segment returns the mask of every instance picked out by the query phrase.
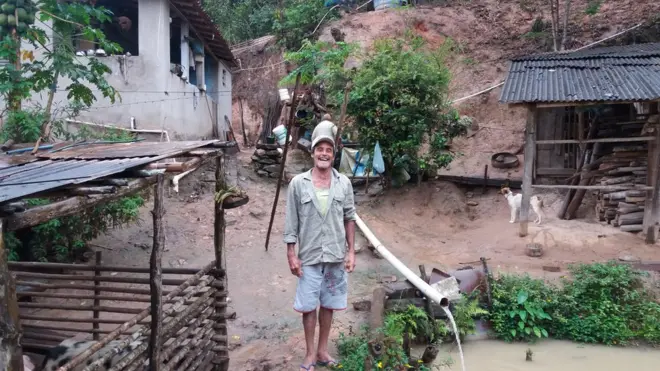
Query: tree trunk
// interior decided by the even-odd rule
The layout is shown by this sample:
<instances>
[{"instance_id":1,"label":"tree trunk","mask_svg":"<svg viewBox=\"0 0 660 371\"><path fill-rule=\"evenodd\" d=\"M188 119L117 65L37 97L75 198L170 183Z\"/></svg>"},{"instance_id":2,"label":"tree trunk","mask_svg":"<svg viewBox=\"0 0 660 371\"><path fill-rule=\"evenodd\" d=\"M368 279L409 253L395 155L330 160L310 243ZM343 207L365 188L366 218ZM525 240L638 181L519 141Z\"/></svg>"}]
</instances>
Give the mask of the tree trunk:
<instances>
[{"instance_id":1,"label":"tree trunk","mask_svg":"<svg viewBox=\"0 0 660 371\"><path fill-rule=\"evenodd\" d=\"M563 29L563 33L560 46L560 50L565 50L565 46L567 35L568 23L570 12L570 10L571 0L566 0L564 10Z\"/></svg>"}]
</instances>

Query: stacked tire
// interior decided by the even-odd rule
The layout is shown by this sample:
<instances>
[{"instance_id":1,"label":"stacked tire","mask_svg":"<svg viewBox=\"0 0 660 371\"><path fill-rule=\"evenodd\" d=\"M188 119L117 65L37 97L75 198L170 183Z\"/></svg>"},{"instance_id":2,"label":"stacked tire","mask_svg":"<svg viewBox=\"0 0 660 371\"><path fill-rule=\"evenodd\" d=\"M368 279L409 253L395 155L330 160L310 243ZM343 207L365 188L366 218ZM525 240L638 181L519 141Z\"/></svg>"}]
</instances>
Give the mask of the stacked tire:
<instances>
[{"instance_id":1,"label":"stacked tire","mask_svg":"<svg viewBox=\"0 0 660 371\"><path fill-rule=\"evenodd\" d=\"M7 35L11 35L15 29L16 33L20 36L24 35L27 31L30 25L34 25L37 8L35 3L31 0L0 0L0 38L3 38Z\"/></svg>"}]
</instances>

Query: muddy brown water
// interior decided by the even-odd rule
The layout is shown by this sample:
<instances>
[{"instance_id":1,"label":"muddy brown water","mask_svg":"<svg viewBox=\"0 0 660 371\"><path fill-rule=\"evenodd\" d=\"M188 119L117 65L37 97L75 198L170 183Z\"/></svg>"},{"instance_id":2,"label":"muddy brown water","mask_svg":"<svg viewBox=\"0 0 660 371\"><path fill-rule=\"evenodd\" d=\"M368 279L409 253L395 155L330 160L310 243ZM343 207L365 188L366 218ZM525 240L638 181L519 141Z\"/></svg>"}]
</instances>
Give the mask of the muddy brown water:
<instances>
[{"instance_id":1,"label":"muddy brown water","mask_svg":"<svg viewBox=\"0 0 660 371\"><path fill-rule=\"evenodd\" d=\"M660 371L660 350L646 347L611 347L595 345L584 345L566 341L550 340L541 341L535 344L519 343L508 343L492 340L478 340L463 342L463 349L465 361L465 367L467 371L582 371L590 370L601 371L620 371L624 370L645 371ZM457 347L448 344L442 346L435 363L439 365L450 357L453 362L450 369L445 366L439 369L446 370L461 370L459 353ZM527 348L533 351L533 358L531 362L525 360Z\"/></svg>"}]
</instances>

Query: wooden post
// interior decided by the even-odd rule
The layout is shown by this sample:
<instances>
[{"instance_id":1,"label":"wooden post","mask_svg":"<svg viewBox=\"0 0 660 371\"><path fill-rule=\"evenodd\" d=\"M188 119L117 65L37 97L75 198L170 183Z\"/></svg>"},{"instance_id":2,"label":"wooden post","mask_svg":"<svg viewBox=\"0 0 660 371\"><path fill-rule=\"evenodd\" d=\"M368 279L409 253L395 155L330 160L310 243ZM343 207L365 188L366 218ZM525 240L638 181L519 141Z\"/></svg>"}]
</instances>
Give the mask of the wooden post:
<instances>
[{"instance_id":1,"label":"wooden post","mask_svg":"<svg viewBox=\"0 0 660 371\"><path fill-rule=\"evenodd\" d=\"M291 101L291 107L288 120L286 127L285 147L284 147L282 160L279 173L275 196L271 212L269 225L268 227L265 246L267 252L273 223L278 201L282 183L289 145L289 136L294 119L298 98L298 90L300 82L301 73L298 73L294 88L294 95Z\"/></svg>"},{"instance_id":2,"label":"wooden post","mask_svg":"<svg viewBox=\"0 0 660 371\"><path fill-rule=\"evenodd\" d=\"M239 98L239 106L241 113L240 118L241 116L241 128L242 130L244 147L247 148L248 146L248 140L245 128L244 121L244 114L243 107L242 98Z\"/></svg>"},{"instance_id":3,"label":"wooden post","mask_svg":"<svg viewBox=\"0 0 660 371\"><path fill-rule=\"evenodd\" d=\"M528 224L532 186L533 165L535 160L536 144L536 127L538 119L538 108L534 105L530 105L528 108L528 114L526 126L526 134L524 154L524 167L522 187L522 196L520 212L520 218L519 237L525 237L528 233Z\"/></svg>"},{"instance_id":4,"label":"wooden post","mask_svg":"<svg viewBox=\"0 0 660 371\"><path fill-rule=\"evenodd\" d=\"M0 218L0 340L0 370L6 371L23 371L22 350L19 344L21 331L20 326L18 305L15 288L15 283L8 267L8 253L5 249L3 227L4 221Z\"/></svg>"},{"instance_id":5,"label":"wooden post","mask_svg":"<svg viewBox=\"0 0 660 371\"><path fill-rule=\"evenodd\" d=\"M150 262L150 283L151 305L151 328L149 348L149 370L156 371L160 370L162 325L162 257L165 241L163 221L163 217L165 213L164 204L164 190L165 178L164 174L159 174L155 188L154 201L154 209L152 210L153 222L153 244Z\"/></svg>"},{"instance_id":6,"label":"wooden post","mask_svg":"<svg viewBox=\"0 0 660 371\"><path fill-rule=\"evenodd\" d=\"M98 310L100 306L100 302L99 297L101 295L101 291L95 288L94 293L94 302L93 319L96 321L93 321L92 326L94 330L100 330L100 324L97 320L100 318L100 314ZM97 268L101 265L102 261L102 251L95 251L95 263L94 276L97 277L101 276L101 271ZM100 336L99 331L94 331L93 336L93 340L98 340ZM95 280L94 285L96 287L100 286L101 282Z\"/></svg>"},{"instance_id":7,"label":"wooden post","mask_svg":"<svg viewBox=\"0 0 660 371\"><path fill-rule=\"evenodd\" d=\"M643 223L646 236L645 240L647 244L655 244L658 237L658 214L660 210L660 123L660 115L659 115L654 126L655 141L649 143L649 154L647 176L647 181L648 185L653 187L653 191L647 191ZM654 110L657 112L660 107L658 107Z\"/></svg>"},{"instance_id":8,"label":"wooden post","mask_svg":"<svg viewBox=\"0 0 660 371\"><path fill-rule=\"evenodd\" d=\"M221 202L216 201L214 211L214 246L216 271L221 271L226 272L225 239L225 230L226 226L225 221L224 210ZM223 162L223 155L216 157L216 162L215 177L216 183L215 192L220 192L225 189L225 176ZM218 326L217 331L217 335L227 337L226 316L226 305L215 305L215 314L217 319L223 326ZM222 362L215 362L214 370L227 371L229 366L229 354L227 350L222 350L218 355ZM219 279L224 291L227 290L226 274ZM220 302L225 300L225 296L216 296L216 304L221 304Z\"/></svg>"}]
</instances>

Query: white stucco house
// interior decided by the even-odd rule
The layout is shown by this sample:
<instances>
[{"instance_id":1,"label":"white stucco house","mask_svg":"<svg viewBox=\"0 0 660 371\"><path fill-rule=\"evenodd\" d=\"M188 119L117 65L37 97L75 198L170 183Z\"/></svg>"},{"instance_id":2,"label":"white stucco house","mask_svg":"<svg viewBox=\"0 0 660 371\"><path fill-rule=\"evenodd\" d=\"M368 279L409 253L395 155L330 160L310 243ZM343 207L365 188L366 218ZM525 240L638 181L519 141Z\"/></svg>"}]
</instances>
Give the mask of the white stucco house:
<instances>
[{"instance_id":1,"label":"white stucco house","mask_svg":"<svg viewBox=\"0 0 660 371\"><path fill-rule=\"evenodd\" d=\"M77 58L82 59L93 53L113 71L106 79L120 93L121 99L113 104L99 93L95 104L87 111L81 113L75 120L85 122L129 128L156 130L166 130L171 140L184 140L210 138L216 131L222 140L229 129L227 122L231 122L232 86L231 68L236 67L230 48L208 15L203 11L200 0L96 0L97 4L114 12L114 22L101 25L106 37L122 46L122 55L112 55L98 56L97 47L93 41L77 40ZM66 87L69 83L60 79L54 99L54 107L66 105ZM46 92L32 98L32 103L45 106L47 96ZM75 131L77 123L69 123L69 130ZM52 32L48 26L41 24L47 32Z\"/></svg>"}]
</instances>

